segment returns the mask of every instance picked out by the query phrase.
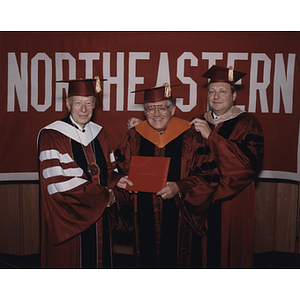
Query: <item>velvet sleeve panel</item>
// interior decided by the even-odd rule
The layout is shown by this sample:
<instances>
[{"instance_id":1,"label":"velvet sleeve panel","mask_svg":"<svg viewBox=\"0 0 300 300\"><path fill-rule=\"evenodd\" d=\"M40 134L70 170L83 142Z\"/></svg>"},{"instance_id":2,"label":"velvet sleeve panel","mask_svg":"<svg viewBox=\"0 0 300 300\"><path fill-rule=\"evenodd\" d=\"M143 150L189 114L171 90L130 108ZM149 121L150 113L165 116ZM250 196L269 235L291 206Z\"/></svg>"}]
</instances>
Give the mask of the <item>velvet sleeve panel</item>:
<instances>
[{"instance_id":1,"label":"velvet sleeve panel","mask_svg":"<svg viewBox=\"0 0 300 300\"><path fill-rule=\"evenodd\" d=\"M83 171L74 161L72 153L70 139L56 131L50 130L45 130L41 133L40 142L40 175L41 197L41 208L46 220L47 224L55 245L63 242L82 232L100 218L107 205L109 195L106 187L103 187L93 183L89 182Z\"/></svg>"},{"instance_id":2,"label":"velvet sleeve panel","mask_svg":"<svg viewBox=\"0 0 300 300\"><path fill-rule=\"evenodd\" d=\"M131 160L131 156L140 154L139 153L140 143L140 135L136 132L135 128L133 128L128 131L118 146L118 147L115 152L115 156L117 161L118 169L119 172L127 175L129 171L130 162Z\"/></svg>"},{"instance_id":3,"label":"velvet sleeve panel","mask_svg":"<svg viewBox=\"0 0 300 300\"><path fill-rule=\"evenodd\" d=\"M116 201L117 210L116 208L116 229L122 229L128 231L132 230L134 225L134 194L120 188L116 188L114 189ZM132 155L138 155L139 151L140 143L140 136L133 127L132 129L128 131L119 145L115 152L116 159L119 173L123 175L128 175L131 158Z\"/></svg>"},{"instance_id":4,"label":"velvet sleeve panel","mask_svg":"<svg viewBox=\"0 0 300 300\"><path fill-rule=\"evenodd\" d=\"M190 128L185 134L183 140L182 171L182 179L176 182L180 190L179 194L175 199L178 207L183 218L187 221L190 226L200 234L203 234L204 229L203 225L207 215L209 206L212 200L212 197L219 183L219 173L209 146L207 142L200 133L196 132L194 128Z\"/></svg>"},{"instance_id":5,"label":"velvet sleeve panel","mask_svg":"<svg viewBox=\"0 0 300 300\"><path fill-rule=\"evenodd\" d=\"M118 174L117 167L115 157L110 145L110 142L109 137L106 131L102 128L102 129L98 135L98 138L102 148L105 158L107 166L108 175L107 184L108 188L114 188L118 182L119 180L123 175L119 173Z\"/></svg>"},{"instance_id":6,"label":"velvet sleeve panel","mask_svg":"<svg viewBox=\"0 0 300 300\"><path fill-rule=\"evenodd\" d=\"M208 137L208 141L220 174L220 184L214 196L214 201L226 200L230 199L240 193L246 186L250 184L261 167L262 163L264 148L264 143L263 132L260 124L256 118L252 115L245 113L232 120L227 121L217 127Z\"/></svg>"}]
</instances>

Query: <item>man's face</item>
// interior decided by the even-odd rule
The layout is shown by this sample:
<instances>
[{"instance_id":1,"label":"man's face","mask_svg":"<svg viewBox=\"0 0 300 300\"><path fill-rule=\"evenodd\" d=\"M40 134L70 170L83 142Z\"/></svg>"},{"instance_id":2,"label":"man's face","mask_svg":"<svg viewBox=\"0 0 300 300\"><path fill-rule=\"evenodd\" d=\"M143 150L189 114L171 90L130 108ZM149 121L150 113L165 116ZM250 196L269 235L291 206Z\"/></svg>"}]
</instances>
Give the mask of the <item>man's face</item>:
<instances>
[{"instance_id":1,"label":"man's face","mask_svg":"<svg viewBox=\"0 0 300 300\"><path fill-rule=\"evenodd\" d=\"M94 107L95 107L95 100L94 96L86 96L88 97L80 96L73 96L67 99L66 100L66 105L69 110L70 110L70 114L74 120L77 124L84 128L85 124L89 122L92 116Z\"/></svg>"},{"instance_id":2,"label":"man's face","mask_svg":"<svg viewBox=\"0 0 300 300\"><path fill-rule=\"evenodd\" d=\"M176 108L174 105L170 111L168 100L162 100L164 101L146 103L146 107L145 115L149 125L159 132L160 132L164 131L167 127L172 118L175 113ZM152 109L149 111L146 110L150 108ZM162 110L166 110L165 112Z\"/></svg>"},{"instance_id":3,"label":"man's face","mask_svg":"<svg viewBox=\"0 0 300 300\"><path fill-rule=\"evenodd\" d=\"M236 98L236 92L232 93L230 84L225 82L216 82L218 83L213 83L209 84L207 97L210 108L217 116L219 116L223 114L229 110L233 105Z\"/></svg>"}]
</instances>

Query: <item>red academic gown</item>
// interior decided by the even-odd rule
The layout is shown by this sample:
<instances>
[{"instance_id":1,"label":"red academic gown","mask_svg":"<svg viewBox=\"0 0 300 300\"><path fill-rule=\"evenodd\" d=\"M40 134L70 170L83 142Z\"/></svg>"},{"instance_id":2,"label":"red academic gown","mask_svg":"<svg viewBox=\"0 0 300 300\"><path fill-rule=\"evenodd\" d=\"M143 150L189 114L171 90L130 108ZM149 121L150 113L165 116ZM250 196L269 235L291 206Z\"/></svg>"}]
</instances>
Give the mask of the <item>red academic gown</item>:
<instances>
[{"instance_id":1,"label":"red academic gown","mask_svg":"<svg viewBox=\"0 0 300 300\"><path fill-rule=\"evenodd\" d=\"M235 268L251 268L253 265L254 231L255 211L255 192L254 179L261 168L264 146L263 132L260 124L256 117L240 110L234 107L218 120L213 118L211 112L207 112L202 118L205 118L210 124L213 130L208 138L208 142L220 174L220 183L217 190L214 195L210 214L208 220L208 240L212 237L210 230L217 236L220 253L218 254L221 262L216 264L211 260L212 266L208 258L208 267ZM211 248L216 246L216 242L210 245L208 241L208 255L216 250Z\"/></svg>"},{"instance_id":2,"label":"red academic gown","mask_svg":"<svg viewBox=\"0 0 300 300\"><path fill-rule=\"evenodd\" d=\"M162 156L171 157L168 181L176 181L180 190L179 194L172 199L164 200L152 193L129 193L123 190L115 190L116 197L120 219L128 231L133 230L135 235L135 247L138 267L145 268L175 268L200 267L205 265L205 257L202 257L202 237L206 232L205 222L212 196L219 179L216 168L204 139L186 121L173 117L166 130L161 134L155 130L145 121L128 131L115 153L120 173L128 174L131 155L148 156Z\"/></svg>"},{"instance_id":3,"label":"red academic gown","mask_svg":"<svg viewBox=\"0 0 300 300\"><path fill-rule=\"evenodd\" d=\"M115 167L113 154L111 153L107 134L102 127L92 122L87 123L84 133L72 126L69 117L61 121L57 121L42 129L39 135L40 187L41 231L41 268L78 268L83 267L83 257L95 256L95 267L102 267L108 265L103 259L104 254L104 228L108 224L107 205L109 194L105 186L114 187L119 177L114 171ZM99 178L92 180L87 171L87 164L95 160L99 166L101 171ZM93 245L89 246L91 235L95 241ZM107 219L104 221L104 214Z\"/></svg>"}]
</instances>

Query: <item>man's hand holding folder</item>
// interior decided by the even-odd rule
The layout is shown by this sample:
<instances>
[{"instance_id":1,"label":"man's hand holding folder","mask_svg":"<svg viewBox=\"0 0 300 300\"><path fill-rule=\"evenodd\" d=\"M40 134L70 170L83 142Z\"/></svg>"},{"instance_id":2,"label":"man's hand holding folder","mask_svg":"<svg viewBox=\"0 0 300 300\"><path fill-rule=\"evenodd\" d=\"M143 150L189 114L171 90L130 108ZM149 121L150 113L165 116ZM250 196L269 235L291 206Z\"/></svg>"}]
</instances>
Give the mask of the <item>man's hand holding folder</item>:
<instances>
[{"instance_id":1,"label":"man's hand holding folder","mask_svg":"<svg viewBox=\"0 0 300 300\"><path fill-rule=\"evenodd\" d=\"M170 157L160 157L138 156L132 156L127 181L126 190L131 191L147 192L151 193L155 193L160 196L164 199L169 199L175 196L179 191L177 184L174 182L167 182L167 180L170 162Z\"/></svg>"}]
</instances>

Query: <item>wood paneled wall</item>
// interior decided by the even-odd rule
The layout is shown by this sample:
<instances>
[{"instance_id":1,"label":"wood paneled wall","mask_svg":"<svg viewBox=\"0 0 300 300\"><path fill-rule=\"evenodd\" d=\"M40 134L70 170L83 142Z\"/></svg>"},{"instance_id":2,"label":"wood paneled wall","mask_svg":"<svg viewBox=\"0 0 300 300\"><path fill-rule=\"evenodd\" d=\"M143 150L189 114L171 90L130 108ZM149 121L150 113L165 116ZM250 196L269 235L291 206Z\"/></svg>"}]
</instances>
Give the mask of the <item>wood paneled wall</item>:
<instances>
[{"instance_id":1,"label":"wood paneled wall","mask_svg":"<svg viewBox=\"0 0 300 300\"><path fill-rule=\"evenodd\" d=\"M38 183L34 182L35 183L1 183L0 186L0 253L5 253L19 255L26 255L39 253L39 188Z\"/></svg>"},{"instance_id":2,"label":"wood paneled wall","mask_svg":"<svg viewBox=\"0 0 300 300\"><path fill-rule=\"evenodd\" d=\"M299 188L298 183L277 181L258 181L256 188L256 213L255 236L255 253L274 251L289 252L294 253L296 248L297 205L299 194ZM39 191L38 182L31 182L29 183L0 183L0 253L6 253L18 255L25 255L39 253ZM300 253L300 247L298 247L298 253Z\"/></svg>"},{"instance_id":3,"label":"wood paneled wall","mask_svg":"<svg viewBox=\"0 0 300 300\"><path fill-rule=\"evenodd\" d=\"M270 251L289 252L294 253L296 250L296 236L299 235L299 229L297 234L296 230L297 226L297 209L299 194L299 184L294 182L270 181L259 181L256 186L256 204L255 237L255 253L267 252Z\"/></svg>"}]
</instances>

